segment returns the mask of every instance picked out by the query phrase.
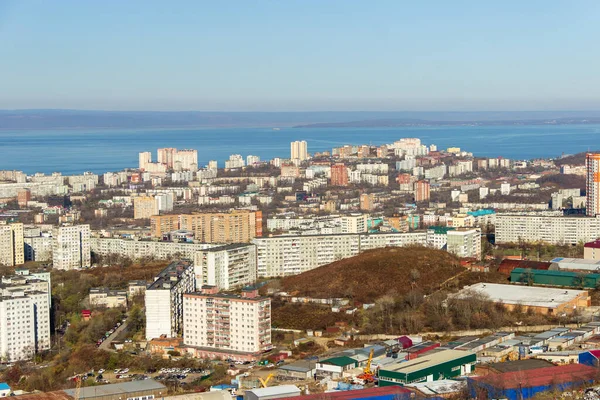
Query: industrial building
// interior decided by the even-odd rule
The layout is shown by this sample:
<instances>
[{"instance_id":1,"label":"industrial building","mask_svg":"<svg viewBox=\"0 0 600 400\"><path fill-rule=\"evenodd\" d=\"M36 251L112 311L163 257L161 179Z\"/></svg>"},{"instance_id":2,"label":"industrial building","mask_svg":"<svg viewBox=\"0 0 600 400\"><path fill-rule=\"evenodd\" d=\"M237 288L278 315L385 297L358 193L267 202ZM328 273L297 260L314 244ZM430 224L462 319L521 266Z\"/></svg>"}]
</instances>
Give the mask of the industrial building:
<instances>
[{"instance_id":1,"label":"industrial building","mask_svg":"<svg viewBox=\"0 0 600 400\"><path fill-rule=\"evenodd\" d=\"M383 366L379 371L379 386L402 385L413 383L434 381L454 377L471 373L476 362L476 354L468 352L456 350L444 350L429 353L413 360L402 362L388 366Z\"/></svg>"},{"instance_id":2,"label":"industrial building","mask_svg":"<svg viewBox=\"0 0 600 400\"><path fill-rule=\"evenodd\" d=\"M548 270L552 264L549 262L539 262L537 261L523 260L503 259L498 267L498 272L510 277L511 272L516 268L542 270Z\"/></svg>"},{"instance_id":3,"label":"industrial building","mask_svg":"<svg viewBox=\"0 0 600 400\"><path fill-rule=\"evenodd\" d=\"M167 394L167 387L162 384L151 379L145 380L86 387L82 387L79 392L79 399L84 400L92 400L96 399L101 400L144 399L161 398ZM76 389L68 389L63 392L74 398Z\"/></svg>"},{"instance_id":4,"label":"industrial building","mask_svg":"<svg viewBox=\"0 0 600 400\"><path fill-rule=\"evenodd\" d=\"M386 387L376 387L364 389L352 390L337 390L337 391L306 395L297 397L288 398L288 400L359 400L363 399L368 400L408 400L414 398L414 393L407 389L397 386L390 386Z\"/></svg>"},{"instance_id":5,"label":"industrial building","mask_svg":"<svg viewBox=\"0 0 600 400\"><path fill-rule=\"evenodd\" d=\"M517 268L512 271L510 276L511 282L525 284L568 287L569 288L596 288L600 280L600 274L596 273L584 273L568 271L550 270L532 270Z\"/></svg>"},{"instance_id":6,"label":"industrial building","mask_svg":"<svg viewBox=\"0 0 600 400\"><path fill-rule=\"evenodd\" d=\"M575 258L568 258L558 257L550 261L551 263L550 270L562 270L575 271L596 272L600 272L600 260L594 260Z\"/></svg>"},{"instance_id":7,"label":"industrial building","mask_svg":"<svg viewBox=\"0 0 600 400\"><path fill-rule=\"evenodd\" d=\"M268 400L284 398L300 396L301 392L299 388L293 385L283 385L279 386L274 386L256 389L248 390L244 392L243 400Z\"/></svg>"},{"instance_id":8,"label":"industrial building","mask_svg":"<svg viewBox=\"0 0 600 400\"><path fill-rule=\"evenodd\" d=\"M323 360L316 363L316 367L317 373L323 375L327 375L335 379L341 378L344 372L352 369L358 367L358 361L353 358L346 356L342 356L338 357L334 357Z\"/></svg>"},{"instance_id":9,"label":"industrial building","mask_svg":"<svg viewBox=\"0 0 600 400\"><path fill-rule=\"evenodd\" d=\"M278 375L292 378L300 380L311 379L316 372L316 362L309 360L301 360L291 363L285 364L278 368Z\"/></svg>"},{"instance_id":10,"label":"industrial building","mask_svg":"<svg viewBox=\"0 0 600 400\"><path fill-rule=\"evenodd\" d=\"M554 390L561 393L567 390L591 383L595 379L597 370L590 366L578 364L571 364L562 366L534 369L523 371L508 372L499 374L491 374L484 376L470 377L466 379L471 396L478 398L504 398L511 400L529 399L539 393Z\"/></svg>"},{"instance_id":11,"label":"industrial building","mask_svg":"<svg viewBox=\"0 0 600 400\"><path fill-rule=\"evenodd\" d=\"M466 287L457 294L451 296L455 298L467 298L473 295L482 295L491 301L501 303L510 310L517 306L523 307L524 312L531 310L531 311L542 314L573 313L576 309L589 307L591 304L591 299L587 291L583 290L569 290L553 288L546 288L517 285L486 283L479 283ZM516 274L521 274L516 268L511 275ZM550 272L548 271L536 271L539 272Z\"/></svg>"},{"instance_id":12,"label":"industrial building","mask_svg":"<svg viewBox=\"0 0 600 400\"><path fill-rule=\"evenodd\" d=\"M590 260L594 260L599 261L600 259L600 240L595 240L591 242L589 242L584 244L584 259Z\"/></svg>"}]
</instances>

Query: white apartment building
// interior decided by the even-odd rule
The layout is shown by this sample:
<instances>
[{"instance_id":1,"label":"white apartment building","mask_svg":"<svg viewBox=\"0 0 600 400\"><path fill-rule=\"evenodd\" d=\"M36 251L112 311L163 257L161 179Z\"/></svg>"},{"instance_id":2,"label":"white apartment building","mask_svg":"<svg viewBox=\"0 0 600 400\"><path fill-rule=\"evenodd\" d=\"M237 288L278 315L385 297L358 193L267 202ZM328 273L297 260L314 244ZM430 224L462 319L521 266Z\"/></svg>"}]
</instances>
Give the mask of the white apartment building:
<instances>
[{"instance_id":1,"label":"white apartment building","mask_svg":"<svg viewBox=\"0 0 600 400\"><path fill-rule=\"evenodd\" d=\"M367 232L368 227L367 224L368 214L361 214L355 213L348 215L343 215L341 219L341 223L342 233L362 233Z\"/></svg>"},{"instance_id":2,"label":"white apartment building","mask_svg":"<svg viewBox=\"0 0 600 400\"><path fill-rule=\"evenodd\" d=\"M11 266L20 265L25 262L24 251L24 243L23 236L24 228L22 223L12 223L8 224L0 224L0 265Z\"/></svg>"},{"instance_id":3,"label":"white apartment building","mask_svg":"<svg viewBox=\"0 0 600 400\"><path fill-rule=\"evenodd\" d=\"M167 337L176 337L182 333L183 311L183 295L187 293L191 293L195 291L195 280L194 269L190 262L186 261L177 261L172 263L159 273L152 284L145 290L146 326L146 339L149 340L156 338L160 338L163 334Z\"/></svg>"},{"instance_id":4,"label":"white apartment building","mask_svg":"<svg viewBox=\"0 0 600 400\"><path fill-rule=\"evenodd\" d=\"M23 238L24 244L25 261L32 261L45 262L52 261L53 240L51 234L44 234L39 236L27 236Z\"/></svg>"},{"instance_id":5,"label":"white apartment building","mask_svg":"<svg viewBox=\"0 0 600 400\"><path fill-rule=\"evenodd\" d=\"M194 270L196 282L196 287L201 287L207 285L216 287L221 290L227 290L255 283L257 278L257 261L256 246L252 244L229 244L229 245L217 247L196 252L194 259Z\"/></svg>"},{"instance_id":6,"label":"white apartment building","mask_svg":"<svg viewBox=\"0 0 600 400\"><path fill-rule=\"evenodd\" d=\"M507 182L500 184L500 191L502 195L509 195L511 191L511 187L510 183L505 183Z\"/></svg>"},{"instance_id":7,"label":"white apartment building","mask_svg":"<svg viewBox=\"0 0 600 400\"><path fill-rule=\"evenodd\" d=\"M413 233L343 234L321 235L285 236L256 238L252 241L257 247L257 268L259 277L267 277L295 275L341 259L351 257L367 250L392 246L399 247L414 244L427 245L427 232L415 232Z\"/></svg>"},{"instance_id":8,"label":"white apartment building","mask_svg":"<svg viewBox=\"0 0 600 400\"><path fill-rule=\"evenodd\" d=\"M198 170L198 161L197 150L185 149L183 150L178 150L173 153L173 170L178 171L188 170L193 171Z\"/></svg>"},{"instance_id":9,"label":"white apartment building","mask_svg":"<svg viewBox=\"0 0 600 400\"><path fill-rule=\"evenodd\" d=\"M3 298L0 302L0 356L3 362L11 362L33 358L35 348L34 311L33 300L22 292L12 292L12 297Z\"/></svg>"},{"instance_id":10,"label":"white apartment building","mask_svg":"<svg viewBox=\"0 0 600 400\"><path fill-rule=\"evenodd\" d=\"M478 227L473 229L465 229L449 230L447 233L447 251L461 258L467 257L472 258L481 259L481 231Z\"/></svg>"},{"instance_id":11,"label":"white apartment building","mask_svg":"<svg viewBox=\"0 0 600 400\"><path fill-rule=\"evenodd\" d=\"M404 158L406 159L396 162L396 170L401 171L411 171L415 166L416 168L416 159L413 157L408 156Z\"/></svg>"},{"instance_id":12,"label":"white apartment building","mask_svg":"<svg viewBox=\"0 0 600 400\"><path fill-rule=\"evenodd\" d=\"M271 349L271 306L269 298L259 297L256 290L244 291L241 296L216 293L216 288L210 287L204 287L202 292L184 295L184 317L183 332L184 344L196 357L209 358L231 358L237 361L252 359Z\"/></svg>"},{"instance_id":13,"label":"white apartment building","mask_svg":"<svg viewBox=\"0 0 600 400\"><path fill-rule=\"evenodd\" d=\"M53 240L53 255L52 259L54 268L66 270L88 267L91 265L90 225L71 225L71 226L54 227L52 236Z\"/></svg>"},{"instance_id":14,"label":"white apartment building","mask_svg":"<svg viewBox=\"0 0 600 400\"><path fill-rule=\"evenodd\" d=\"M269 277L295 275L338 260L359 254L359 239L358 234L343 234L341 235L318 235L286 236L255 238L251 241L257 246L257 269L259 277Z\"/></svg>"},{"instance_id":15,"label":"white apartment building","mask_svg":"<svg viewBox=\"0 0 600 400\"><path fill-rule=\"evenodd\" d=\"M356 166L356 170L362 173L379 174L388 174L389 167L388 164L380 163L370 163L366 164L357 164Z\"/></svg>"},{"instance_id":16,"label":"white apartment building","mask_svg":"<svg viewBox=\"0 0 600 400\"><path fill-rule=\"evenodd\" d=\"M233 154L231 155L230 155L229 159L225 161L225 169L234 169L241 168L245 166L245 163L243 157L239 154Z\"/></svg>"},{"instance_id":17,"label":"white apartment building","mask_svg":"<svg viewBox=\"0 0 600 400\"><path fill-rule=\"evenodd\" d=\"M37 352L50 349L50 288L49 273L40 273L39 277L29 276L27 270L21 270L22 275L7 276L2 278L0 286L0 357L3 361L10 362L29 359ZM47 277L48 281L39 278Z\"/></svg>"},{"instance_id":18,"label":"white apartment building","mask_svg":"<svg viewBox=\"0 0 600 400\"><path fill-rule=\"evenodd\" d=\"M521 240L528 242L534 242L539 241L557 244L577 244L580 242L587 242L595 240L600 237L600 216L594 217L560 216L530 215L498 214L496 217L496 243L517 243Z\"/></svg>"},{"instance_id":19,"label":"white apartment building","mask_svg":"<svg viewBox=\"0 0 600 400\"><path fill-rule=\"evenodd\" d=\"M251 166L255 164L259 164L260 162L260 158L259 156L249 155L246 158L246 164L247 166Z\"/></svg>"},{"instance_id":20,"label":"white apartment building","mask_svg":"<svg viewBox=\"0 0 600 400\"><path fill-rule=\"evenodd\" d=\"M127 290L113 290L106 288L101 288L91 288L88 297L89 303L91 307L97 307L116 308L120 307L127 308Z\"/></svg>"},{"instance_id":21,"label":"white apartment building","mask_svg":"<svg viewBox=\"0 0 600 400\"><path fill-rule=\"evenodd\" d=\"M164 242L160 241L105 238L90 238L90 251L97 255L106 256L112 254L118 255L136 260L153 257L160 260L168 260L178 256L192 260L197 252L210 248L218 246L217 244L197 243Z\"/></svg>"},{"instance_id":22,"label":"white apartment building","mask_svg":"<svg viewBox=\"0 0 600 400\"><path fill-rule=\"evenodd\" d=\"M424 173L425 179L434 180L439 180L444 178L447 173L447 166L444 164L443 164L424 170Z\"/></svg>"}]
</instances>

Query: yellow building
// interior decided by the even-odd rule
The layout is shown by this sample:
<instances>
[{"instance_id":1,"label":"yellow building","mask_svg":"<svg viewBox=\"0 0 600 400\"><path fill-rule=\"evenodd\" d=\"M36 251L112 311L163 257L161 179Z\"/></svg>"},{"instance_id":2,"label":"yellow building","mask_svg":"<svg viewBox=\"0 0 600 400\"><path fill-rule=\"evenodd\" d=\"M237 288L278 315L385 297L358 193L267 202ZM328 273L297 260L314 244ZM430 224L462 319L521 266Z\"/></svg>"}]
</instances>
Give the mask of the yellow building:
<instances>
[{"instance_id":1,"label":"yellow building","mask_svg":"<svg viewBox=\"0 0 600 400\"><path fill-rule=\"evenodd\" d=\"M23 227L23 223L11 223L9 224L0 225L0 264L8 266L12 266L24 264L24 250Z\"/></svg>"},{"instance_id":2,"label":"yellow building","mask_svg":"<svg viewBox=\"0 0 600 400\"><path fill-rule=\"evenodd\" d=\"M134 212L134 219L148 219L153 216L159 214L158 207L154 197L150 196L141 196L133 198Z\"/></svg>"},{"instance_id":3,"label":"yellow building","mask_svg":"<svg viewBox=\"0 0 600 400\"><path fill-rule=\"evenodd\" d=\"M172 231L180 229L193 231L195 241L206 243L243 243L250 242L254 237L262 236L262 214L259 210L255 212L247 210L236 210L229 213L208 213L154 216L151 217L151 232L153 237L160 238L165 234Z\"/></svg>"},{"instance_id":4,"label":"yellow building","mask_svg":"<svg viewBox=\"0 0 600 400\"><path fill-rule=\"evenodd\" d=\"M450 147L451 148L447 148L446 152L447 150L448 153L457 154L461 152L461 149L458 147Z\"/></svg>"}]
</instances>

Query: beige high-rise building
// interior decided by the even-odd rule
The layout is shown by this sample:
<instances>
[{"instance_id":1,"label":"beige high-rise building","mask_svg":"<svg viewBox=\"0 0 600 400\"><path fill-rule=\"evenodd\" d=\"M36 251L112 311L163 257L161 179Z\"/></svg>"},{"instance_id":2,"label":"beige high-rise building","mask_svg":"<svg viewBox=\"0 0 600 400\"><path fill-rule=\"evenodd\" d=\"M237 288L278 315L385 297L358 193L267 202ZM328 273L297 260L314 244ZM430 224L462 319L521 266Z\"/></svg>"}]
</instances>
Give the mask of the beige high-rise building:
<instances>
[{"instance_id":1,"label":"beige high-rise building","mask_svg":"<svg viewBox=\"0 0 600 400\"><path fill-rule=\"evenodd\" d=\"M11 223L0 225L0 264L8 266L14 266L24 264L25 261L24 254L23 223Z\"/></svg>"},{"instance_id":2,"label":"beige high-rise building","mask_svg":"<svg viewBox=\"0 0 600 400\"><path fill-rule=\"evenodd\" d=\"M158 163L160 163L164 165L169 169L173 169L174 165L174 156L177 151L177 149L173 148L160 148L162 149L158 149L157 154Z\"/></svg>"},{"instance_id":3,"label":"beige high-rise building","mask_svg":"<svg viewBox=\"0 0 600 400\"><path fill-rule=\"evenodd\" d=\"M205 286L201 292L183 294L183 309L184 313L183 330L184 344L189 347L196 357L209 358L232 358L236 360L242 360L246 357L259 356L273 347L271 343L271 300L266 297L259 297L256 290L243 291L241 296L228 294L220 294L215 287Z\"/></svg>"},{"instance_id":4,"label":"beige high-rise building","mask_svg":"<svg viewBox=\"0 0 600 400\"><path fill-rule=\"evenodd\" d=\"M187 150L180 150L175 152L173 156L173 169L177 171L186 170L194 170L194 171L198 169L198 161L197 150Z\"/></svg>"},{"instance_id":5,"label":"beige high-rise building","mask_svg":"<svg viewBox=\"0 0 600 400\"><path fill-rule=\"evenodd\" d=\"M246 243L250 241L255 237L262 235L262 212L258 211L240 210L236 210L229 213L211 213L151 216L151 231L153 237L160 238L165 234L172 231L180 229L193 231L195 240L205 243Z\"/></svg>"},{"instance_id":6,"label":"beige high-rise building","mask_svg":"<svg viewBox=\"0 0 600 400\"><path fill-rule=\"evenodd\" d=\"M307 143L306 141L295 141L291 143L291 159L297 159L301 161L308 160Z\"/></svg>"},{"instance_id":7,"label":"beige high-rise building","mask_svg":"<svg viewBox=\"0 0 600 400\"><path fill-rule=\"evenodd\" d=\"M151 157L151 152L140 152L139 155L139 169L143 171L144 171L149 168L148 167L148 166L151 162L152 156Z\"/></svg>"},{"instance_id":8,"label":"beige high-rise building","mask_svg":"<svg viewBox=\"0 0 600 400\"><path fill-rule=\"evenodd\" d=\"M595 216L600 214L600 154L588 153L586 156L586 167L587 171L586 188L586 214L589 216Z\"/></svg>"},{"instance_id":9,"label":"beige high-rise building","mask_svg":"<svg viewBox=\"0 0 600 400\"><path fill-rule=\"evenodd\" d=\"M141 196L133 198L134 212L134 219L148 219L153 216L159 214L158 204L153 196Z\"/></svg>"}]
</instances>

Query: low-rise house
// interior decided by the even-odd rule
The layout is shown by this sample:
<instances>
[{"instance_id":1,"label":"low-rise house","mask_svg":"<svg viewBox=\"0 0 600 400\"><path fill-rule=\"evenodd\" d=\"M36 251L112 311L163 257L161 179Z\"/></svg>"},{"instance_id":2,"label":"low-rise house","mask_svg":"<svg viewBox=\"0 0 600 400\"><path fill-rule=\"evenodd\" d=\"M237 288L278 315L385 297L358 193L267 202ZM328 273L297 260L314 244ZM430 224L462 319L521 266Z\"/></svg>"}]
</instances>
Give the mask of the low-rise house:
<instances>
[{"instance_id":1,"label":"low-rise house","mask_svg":"<svg viewBox=\"0 0 600 400\"><path fill-rule=\"evenodd\" d=\"M343 372L354 368L358 367L358 362L352 358L345 356L336 357L330 358L317 362L316 365L317 374L322 375L326 375L331 377L335 379L342 378Z\"/></svg>"},{"instance_id":2,"label":"low-rise house","mask_svg":"<svg viewBox=\"0 0 600 400\"><path fill-rule=\"evenodd\" d=\"M277 371L279 376L288 377L300 380L308 379L312 379L316 371L316 362L307 360L300 360L293 363L283 365L279 367Z\"/></svg>"},{"instance_id":3,"label":"low-rise house","mask_svg":"<svg viewBox=\"0 0 600 400\"><path fill-rule=\"evenodd\" d=\"M113 290L106 288L91 288L89 295L89 300L90 306L113 308L122 307L127 307L127 290Z\"/></svg>"}]
</instances>

